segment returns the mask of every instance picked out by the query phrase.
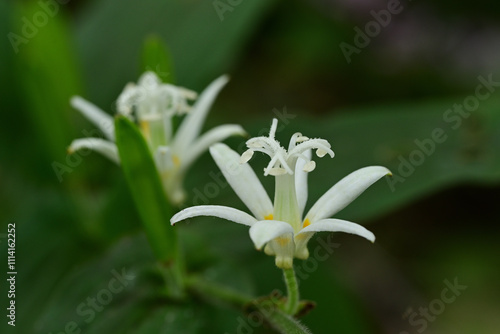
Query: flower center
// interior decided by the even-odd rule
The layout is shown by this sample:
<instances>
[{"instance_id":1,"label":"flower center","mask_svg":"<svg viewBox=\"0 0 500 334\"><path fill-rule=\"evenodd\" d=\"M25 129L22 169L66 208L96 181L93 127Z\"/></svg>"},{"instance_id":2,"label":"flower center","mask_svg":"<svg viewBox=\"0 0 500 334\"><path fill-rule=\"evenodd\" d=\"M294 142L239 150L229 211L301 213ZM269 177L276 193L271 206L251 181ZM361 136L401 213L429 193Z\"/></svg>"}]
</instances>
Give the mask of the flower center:
<instances>
[{"instance_id":1,"label":"flower center","mask_svg":"<svg viewBox=\"0 0 500 334\"><path fill-rule=\"evenodd\" d=\"M317 157L322 157L328 154L332 157L334 156L331 146L325 139L311 139L302 135L301 133L295 133L292 137L287 151L275 138L277 127L277 119L273 119L269 135L268 137L256 137L247 141L248 150L243 153L240 160L242 164L249 161L255 152L261 152L269 155L271 159L264 171L264 175L269 175L277 176L285 174L293 174L298 157L308 162L303 167L304 172L309 172L315 169L316 163L308 158L303 154L308 150L316 150Z\"/></svg>"},{"instance_id":2,"label":"flower center","mask_svg":"<svg viewBox=\"0 0 500 334\"><path fill-rule=\"evenodd\" d=\"M140 78L137 85L132 83L128 84L120 95L117 101L117 106L118 112L131 118L133 113L138 121L141 131L150 145L153 152L157 147L167 145L171 142L172 130L171 118L175 115L180 115L188 112L190 107L187 101L196 99L196 93L187 89L168 84L163 84L154 72L146 72Z\"/></svg>"}]
</instances>

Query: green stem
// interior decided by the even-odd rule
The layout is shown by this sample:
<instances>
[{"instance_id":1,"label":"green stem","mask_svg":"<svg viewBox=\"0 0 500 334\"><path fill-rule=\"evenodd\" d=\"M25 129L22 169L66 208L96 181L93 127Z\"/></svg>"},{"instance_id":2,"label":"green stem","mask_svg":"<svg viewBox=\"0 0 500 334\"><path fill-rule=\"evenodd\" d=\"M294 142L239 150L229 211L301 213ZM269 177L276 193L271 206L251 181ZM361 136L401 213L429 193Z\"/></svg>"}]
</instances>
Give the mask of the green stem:
<instances>
[{"instance_id":1,"label":"green stem","mask_svg":"<svg viewBox=\"0 0 500 334\"><path fill-rule=\"evenodd\" d=\"M182 299L185 295L185 291L184 272L182 263L180 263L180 255L177 261L168 263L164 262L160 262L159 266L166 283L167 289L168 294L172 297L178 299Z\"/></svg>"},{"instance_id":2,"label":"green stem","mask_svg":"<svg viewBox=\"0 0 500 334\"><path fill-rule=\"evenodd\" d=\"M189 277L187 280L187 285L189 289L205 298L209 299L216 302L223 302L230 305L241 309L248 303L252 302L253 298L249 296L240 293L230 288L225 287L211 282L206 281L197 277Z\"/></svg>"},{"instance_id":3,"label":"green stem","mask_svg":"<svg viewBox=\"0 0 500 334\"><path fill-rule=\"evenodd\" d=\"M299 304L299 292L298 285L293 267L289 269L283 269L285 281L287 288L287 295L288 293L287 303L285 306L285 312L288 314L293 316L297 313Z\"/></svg>"}]
</instances>

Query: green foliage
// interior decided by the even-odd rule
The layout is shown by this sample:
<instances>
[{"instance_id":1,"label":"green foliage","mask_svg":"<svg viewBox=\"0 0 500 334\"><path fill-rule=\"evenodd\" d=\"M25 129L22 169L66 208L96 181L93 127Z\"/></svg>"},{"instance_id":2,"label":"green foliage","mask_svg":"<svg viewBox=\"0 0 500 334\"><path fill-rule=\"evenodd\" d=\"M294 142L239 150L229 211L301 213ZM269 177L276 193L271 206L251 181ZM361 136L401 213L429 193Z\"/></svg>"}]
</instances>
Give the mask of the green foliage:
<instances>
[{"instance_id":1,"label":"green foliage","mask_svg":"<svg viewBox=\"0 0 500 334\"><path fill-rule=\"evenodd\" d=\"M116 117L115 122L116 142L120 158L122 168L131 193L142 221L149 240L157 257L160 261L168 263L178 261L177 242L178 244L175 228L171 227L169 222L173 212L162 188L160 179L148 146L143 136L135 124L124 117Z\"/></svg>"},{"instance_id":2,"label":"green foliage","mask_svg":"<svg viewBox=\"0 0 500 334\"><path fill-rule=\"evenodd\" d=\"M175 83L175 75L173 72L173 66L170 54L167 50L166 47L158 36L152 35L147 38L144 44L141 62L142 64L140 72L149 71L155 72L162 81L166 83Z\"/></svg>"},{"instance_id":3,"label":"green foliage","mask_svg":"<svg viewBox=\"0 0 500 334\"><path fill-rule=\"evenodd\" d=\"M33 141L41 142L39 146L43 150L38 158L43 160L43 165L48 175L52 176L52 170L48 168L53 161L64 161L67 145L77 132L70 127L71 121L68 111L70 107L68 101L71 96L82 92L81 76L70 41L69 26L65 16L61 14L52 17L50 23L39 28L33 24L33 37L25 39L24 43L11 45L15 54L14 63L16 71L15 84L19 85L19 96L22 96L22 106L28 113L29 124L33 130ZM32 2L18 2L14 8L11 31L24 39L22 32L26 29L27 22L40 12L39 4Z\"/></svg>"}]
</instances>

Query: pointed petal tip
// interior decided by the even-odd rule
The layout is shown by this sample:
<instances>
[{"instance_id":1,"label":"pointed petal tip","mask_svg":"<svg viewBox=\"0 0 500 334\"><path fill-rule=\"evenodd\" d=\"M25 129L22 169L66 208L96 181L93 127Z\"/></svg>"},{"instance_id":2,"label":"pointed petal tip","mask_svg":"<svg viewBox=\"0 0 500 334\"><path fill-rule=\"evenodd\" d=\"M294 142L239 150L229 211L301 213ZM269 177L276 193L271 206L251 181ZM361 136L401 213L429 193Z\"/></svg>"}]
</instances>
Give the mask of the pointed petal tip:
<instances>
[{"instance_id":1,"label":"pointed petal tip","mask_svg":"<svg viewBox=\"0 0 500 334\"><path fill-rule=\"evenodd\" d=\"M230 148L225 144L223 143L215 143L209 147L209 151L211 154L215 154L219 153L216 151L218 151Z\"/></svg>"},{"instance_id":2,"label":"pointed petal tip","mask_svg":"<svg viewBox=\"0 0 500 334\"><path fill-rule=\"evenodd\" d=\"M76 95L70 97L70 105L75 109L79 110L79 111L85 107L89 102L80 96Z\"/></svg>"},{"instance_id":3,"label":"pointed petal tip","mask_svg":"<svg viewBox=\"0 0 500 334\"><path fill-rule=\"evenodd\" d=\"M77 95L74 95L70 97L70 103L73 107L75 103L79 103L77 101L81 100L82 99L81 97Z\"/></svg>"},{"instance_id":4,"label":"pointed petal tip","mask_svg":"<svg viewBox=\"0 0 500 334\"><path fill-rule=\"evenodd\" d=\"M230 80L230 76L226 74L223 74L214 80L210 85L216 85L220 87L221 90L229 81Z\"/></svg>"},{"instance_id":5,"label":"pointed petal tip","mask_svg":"<svg viewBox=\"0 0 500 334\"><path fill-rule=\"evenodd\" d=\"M373 166L369 167L364 167L367 168L378 168L384 172L385 172L385 176L387 176L392 177L393 175L392 171L387 168L388 167L380 166Z\"/></svg>"}]
</instances>

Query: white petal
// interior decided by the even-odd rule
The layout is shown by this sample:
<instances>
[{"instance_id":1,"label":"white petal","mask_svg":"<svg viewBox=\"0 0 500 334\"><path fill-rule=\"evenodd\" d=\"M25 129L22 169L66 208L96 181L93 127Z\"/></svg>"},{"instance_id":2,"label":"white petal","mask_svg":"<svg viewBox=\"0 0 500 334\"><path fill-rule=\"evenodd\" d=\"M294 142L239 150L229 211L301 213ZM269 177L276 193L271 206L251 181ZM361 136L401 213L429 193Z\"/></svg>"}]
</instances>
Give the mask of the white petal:
<instances>
[{"instance_id":1,"label":"white petal","mask_svg":"<svg viewBox=\"0 0 500 334\"><path fill-rule=\"evenodd\" d=\"M182 122L175 136L173 144L175 152L181 152L187 149L194 141L199 134L206 117L216 97L220 91L229 80L228 76L223 75L212 82L201 94L193 106L191 111Z\"/></svg>"},{"instance_id":2,"label":"white petal","mask_svg":"<svg viewBox=\"0 0 500 334\"><path fill-rule=\"evenodd\" d=\"M213 158L228 182L238 196L258 220L264 220L265 217L273 213L273 206L271 201L260 181L251 167L247 164L240 164L240 155L224 144L220 143L210 147L210 152Z\"/></svg>"},{"instance_id":3,"label":"white petal","mask_svg":"<svg viewBox=\"0 0 500 334\"><path fill-rule=\"evenodd\" d=\"M98 138L82 138L84 139L79 139L72 141L71 145L69 146L68 151L71 154L79 150L84 149L90 149L100 153L114 162L119 165L120 161L116 145L112 142L108 141Z\"/></svg>"},{"instance_id":4,"label":"white petal","mask_svg":"<svg viewBox=\"0 0 500 334\"><path fill-rule=\"evenodd\" d=\"M306 204L308 196L308 173L304 171L304 167L307 163L307 161L299 157L296 164L295 173L295 183L297 197L301 218L304 211ZM305 157L310 160L312 155L311 149L304 152Z\"/></svg>"},{"instance_id":5,"label":"white petal","mask_svg":"<svg viewBox=\"0 0 500 334\"><path fill-rule=\"evenodd\" d=\"M103 111L99 108L93 104L82 98L78 96L73 96L70 101L71 105L76 109L80 111L86 118L97 126L110 141L115 141L114 126L114 122L113 117Z\"/></svg>"},{"instance_id":6,"label":"white petal","mask_svg":"<svg viewBox=\"0 0 500 334\"><path fill-rule=\"evenodd\" d=\"M159 146L154 154L154 158L155 160L156 166L160 174L168 171L172 169L174 165L173 163L171 149L170 151L170 147L166 146Z\"/></svg>"},{"instance_id":7,"label":"white petal","mask_svg":"<svg viewBox=\"0 0 500 334\"><path fill-rule=\"evenodd\" d=\"M226 124L214 128L208 131L200 137L184 152L177 152L181 162L182 169L186 169L202 154L212 145L221 141L231 136L236 135L244 136L246 133L244 129L239 125Z\"/></svg>"},{"instance_id":8,"label":"white petal","mask_svg":"<svg viewBox=\"0 0 500 334\"><path fill-rule=\"evenodd\" d=\"M343 220L335 219L323 219L312 224L304 228L298 233L297 232L296 238L304 233L317 232L343 232L357 235L367 239L372 242L374 242L375 238L374 234L362 226L358 224Z\"/></svg>"},{"instance_id":9,"label":"white petal","mask_svg":"<svg viewBox=\"0 0 500 334\"><path fill-rule=\"evenodd\" d=\"M249 232L251 238L255 245L257 249L261 249L265 244L278 237L286 235L293 235L294 231L292 227L287 223L282 221L270 220L257 221L251 228Z\"/></svg>"},{"instance_id":10,"label":"white petal","mask_svg":"<svg viewBox=\"0 0 500 334\"><path fill-rule=\"evenodd\" d=\"M306 216L306 219L309 219L312 224L322 219L327 218L332 216L347 206L370 186L385 175L391 175L391 172L387 168L379 166L370 166L358 170L345 177L337 183L331 188L315 203Z\"/></svg>"},{"instance_id":11,"label":"white petal","mask_svg":"<svg viewBox=\"0 0 500 334\"><path fill-rule=\"evenodd\" d=\"M235 222L241 224L245 225L250 226L254 225L257 221L254 217L240 210L229 207L224 206L208 205L203 206L197 206L188 208L181 211L174 215L170 220L172 225L176 224L178 222L189 218L201 216L211 216L220 218Z\"/></svg>"}]
</instances>

